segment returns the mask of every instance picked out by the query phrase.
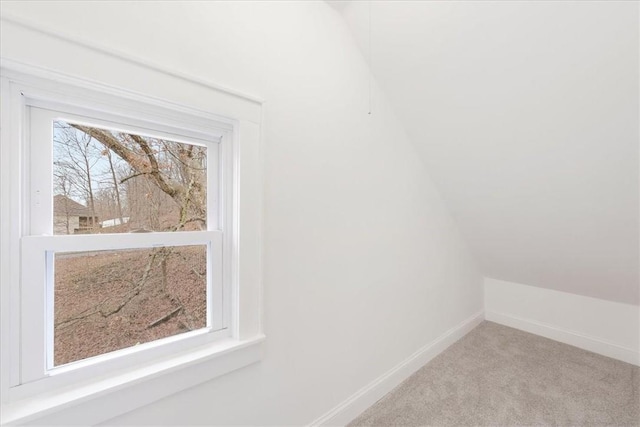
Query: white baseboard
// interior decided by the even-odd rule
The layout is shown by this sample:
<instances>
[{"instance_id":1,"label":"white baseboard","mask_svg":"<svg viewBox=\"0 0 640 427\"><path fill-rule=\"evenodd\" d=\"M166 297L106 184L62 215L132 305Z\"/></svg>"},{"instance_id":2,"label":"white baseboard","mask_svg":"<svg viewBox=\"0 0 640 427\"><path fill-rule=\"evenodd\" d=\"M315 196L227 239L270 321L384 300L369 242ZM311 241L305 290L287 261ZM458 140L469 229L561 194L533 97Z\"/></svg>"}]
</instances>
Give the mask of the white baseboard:
<instances>
[{"instance_id":1,"label":"white baseboard","mask_svg":"<svg viewBox=\"0 0 640 427\"><path fill-rule=\"evenodd\" d=\"M521 318L491 311L487 311L485 315L486 320L490 321L521 330L541 336L599 354L635 365L640 366L640 353L631 349L620 346L603 340L599 338L583 334L552 325L528 319Z\"/></svg>"},{"instance_id":2,"label":"white baseboard","mask_svg":"<svg viewBox=\"0 0 640 427\"><path fill-rule=\"evenodd\" d=\"M423 366L473 329L484 320L484 312L481 311L446 332L414 353L408 358L358 391L325 414L313 421L309 426L344 426L353 420L365 410L376 402Z\"/></svg>"},{"instance_id":3,"label":"white baseboard","mask_svg":"<svg viewBox=\"0 0 640 427\"><path fill-rule=\"evenodd\" d=\"M550 289L489 278L485 278L484 287L486 319L508 326L535 334L635 365L640 365L640 306L568 293Z\"/></svg>"}]
</instances>

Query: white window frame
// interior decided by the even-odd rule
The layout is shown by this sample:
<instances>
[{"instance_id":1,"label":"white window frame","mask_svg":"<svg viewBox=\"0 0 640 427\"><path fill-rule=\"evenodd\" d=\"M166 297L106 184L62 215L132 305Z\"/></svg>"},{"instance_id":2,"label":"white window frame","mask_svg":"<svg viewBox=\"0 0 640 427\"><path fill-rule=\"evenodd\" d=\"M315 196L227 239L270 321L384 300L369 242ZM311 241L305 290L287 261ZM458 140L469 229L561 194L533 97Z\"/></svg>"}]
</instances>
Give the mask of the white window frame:
<instances>
[{"instance_id":1,"label":"white window frame","mask_svg":"<svg viewBox=\"0 0 640 427\"><path fill-rule=\"evenodd\" d=\"M25 144L23 211L25 225L21 241L22 287L29 287L28 292L22 289L21 337L11 345L15 350L12 387L57 376L69 377L68 371L82 370L84 375L95 375L124 359L145 361L155 357L160 350L173 351L194 345L194 341L202 343L229 336L228 317L223 315L231 310L229 290L222 285L231 283L231 265L223 265L223 244L232 239L232 232L223 232L233 229L233 217L224 213L224 207L233 203L233 193L223 188L232 178L232 165L224 162L233 128L225 123L205 120L197 126L195 122L186 129L173 128L165 120L144 113L147 107L143 104L132 105L137 116L121 115L88 109L86 98L69 100L64 103L45 98L48 94L38 91L22 89L20 94L24 99L25 113L28 123L28 139ZM179 232L154 232L147 234L97 234L62 236L53 236L52 176L53 146L53 123L56 119L126 132L207 146L207 231ZM58 367L53 366L53 258L53 252L62 252L131 249L192 245L207 246L207 324L205 328L101 355ZM172 120L179 123L188 118L174 112ZM36 286L44 277L48 287ZM199 126L201 134L195 131Z\"/></svg>"},{"instance_id":2,"label":"white window frame","mask_svg":"<svg viewBox=\"0 0 640 427\"><path fill-rule=\"evenodd\" d=\"M167 385L175 382L169 377L188 367L208 366L205 373L189 381L193 385L261 359L263 336L260 311L261 287L240 280L242 268L253 273L260 270L259 257L247 255L244 265L240 251L239 221L247 215L240 211L240 143L257 148L259 136L254 124L160 99L35 69L4 60L2 70L2 141L0 159L3 170L0 191L5 206L1 207L3 250L0 255L3 268L11 266L2 276L2 297L8 310L2 317L3 344L2 357L2 422L24 422L81 405L89 399L100 399L109 407L109 396L125 387L144 389L144 382L162 377ZM80 119L89 118L87 123L104 127L111 123L120 129L148 135L162 136L190 143L194 141L208 144L208 171L217 170L214 179L220 192L208 191L208 230L201 232L187 232L67 236L52 236L52 194L34 185L51 171L38 169L35 164L43 165L48 153L32 153L30 113ZM211 284L208 305L220 298L222 317L208 321L209 327L57 367L48 366L44 350L51 337L47 326L45 278L52 251L81 251L200 244L208 245L209 260L221 260L222 269L209 268ZM96 423L149 402L150 396L146 396L128 405L88 415L86 423ZM161 398L189 385L183 381L181 385L146 393ZM259 224L247 222L247 228L255 234L246 240L259 243ZM38 292L25 292L26 286L35 282L43 283ZM260 189L254 175L249 180L251 195ZM251 131L241 132L244 127L252 127ZM43 261L34 264L32 260L39 258Z\"/></svg>"}]
</instances>

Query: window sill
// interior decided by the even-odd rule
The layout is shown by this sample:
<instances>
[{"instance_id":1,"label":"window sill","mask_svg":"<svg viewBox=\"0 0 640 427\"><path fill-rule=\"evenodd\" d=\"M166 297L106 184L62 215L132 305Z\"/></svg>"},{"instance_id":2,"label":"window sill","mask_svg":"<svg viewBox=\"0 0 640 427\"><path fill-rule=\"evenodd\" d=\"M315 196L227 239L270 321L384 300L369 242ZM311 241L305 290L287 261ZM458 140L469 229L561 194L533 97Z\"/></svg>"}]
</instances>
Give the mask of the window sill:
<instances>
[{"instance_id":1,"label":"window sill","mask_svg":"<svg viewBox=\"0 0 640 427\"><path fill-rule=\"evenodd\" d=\"M242 341L230 339L217 342L145 366L118 372L117 374L94 381L16 401L2 405L1 416L1 425L27 423L51 416L57 424L74 424L93 425L110 419L180 391L256 362L261 359L265 336L261 334Z\"/></svg>"}]
</instances>

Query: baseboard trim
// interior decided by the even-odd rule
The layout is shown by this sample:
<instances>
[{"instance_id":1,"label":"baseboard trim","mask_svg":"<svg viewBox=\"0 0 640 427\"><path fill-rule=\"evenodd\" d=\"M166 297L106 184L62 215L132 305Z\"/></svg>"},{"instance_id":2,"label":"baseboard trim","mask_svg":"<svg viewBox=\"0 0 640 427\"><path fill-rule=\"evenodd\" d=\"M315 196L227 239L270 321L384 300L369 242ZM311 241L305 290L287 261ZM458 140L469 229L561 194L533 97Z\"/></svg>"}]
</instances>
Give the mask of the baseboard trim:
<instances>
[{"instance_id":1,"label":"baseboard trim","mask_svg":"<svg viewBox=\"0 0 640 427\"><path fill-rule=\"evenodd\" d=\"M640 352L603 340L599 338L530 319L526 319L497 312L487 311L485 314L486 320L535 334L605 356L638 366L640 366Z\"/></svg>"},{"instance_id":2,"label":"baseboard trim","mask_svg":"<svg viewBox=\"0 0 640 427\"><path fill-rule=\"evenodd\" d=\"M352 395L344 401L326 413L309 424L310 427L321 426L343 426L347 424L431 360L468 333L484 320L484 312L481 311L446 332L414 353L409 357Z\"/></svg>"}]
</instances>

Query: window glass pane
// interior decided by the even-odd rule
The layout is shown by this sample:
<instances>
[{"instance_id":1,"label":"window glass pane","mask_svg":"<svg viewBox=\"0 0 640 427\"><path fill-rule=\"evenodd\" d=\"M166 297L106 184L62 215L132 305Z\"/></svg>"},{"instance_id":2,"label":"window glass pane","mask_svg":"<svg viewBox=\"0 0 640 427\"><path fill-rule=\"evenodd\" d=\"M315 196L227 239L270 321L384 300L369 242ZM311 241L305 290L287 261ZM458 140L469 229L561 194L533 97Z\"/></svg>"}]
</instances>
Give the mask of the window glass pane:
<instances>
[{"instance_id":1,"label":"window glass pane","mask_svg":"<svg viewBox=\"0 0 640 427\"><path fill-rule=\"evenodd\" d=\"M54 253L54 334L53 353L56 366L205 327L206 323L206 293L207 273L206 263L207 245L171 246L148 249Z\"/></svg>"},{"instance_id":2,"label":"window glass pane","mask_svg":"<svg viewBox=\"0 0 640 427\"><path fill-rule=\"evenodd\" d=\"M57 119L53 125L53 182L54 186L53 223L54 234L83 234L164 231L206 230L207 205L206 147L83 125Z\"/></svg>"}]
</instances>

